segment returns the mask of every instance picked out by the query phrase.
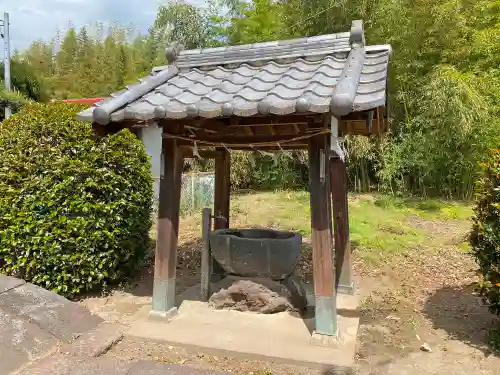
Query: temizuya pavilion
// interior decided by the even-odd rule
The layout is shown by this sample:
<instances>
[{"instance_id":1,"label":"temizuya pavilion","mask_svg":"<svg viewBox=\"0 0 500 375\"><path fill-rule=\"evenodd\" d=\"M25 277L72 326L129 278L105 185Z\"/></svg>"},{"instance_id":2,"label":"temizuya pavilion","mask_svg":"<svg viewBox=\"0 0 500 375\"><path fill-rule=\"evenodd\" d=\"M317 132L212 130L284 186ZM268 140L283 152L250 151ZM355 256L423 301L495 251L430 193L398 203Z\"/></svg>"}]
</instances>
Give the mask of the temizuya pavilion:
<instances>
[{"instance_id":1,"label":"temizuya pavilion","mask_svg":"<svg viewBox=\"0 0 500 375\"><path fill-rule=\"evenodd\" d=\"M315 304L316 334L336 336L336 293L353 293L347 202L347 183L345 157L341 144L343 136L350 134L377 136L387 130L386 109L387 69L391 50L389 45L366 46L362 21L354 21L349 32L290 40L225 47L182 51L176 44L166 50L168 65L157 68L147 77L80 113L80 119L93 122L97 132L102 135L125 127L135 129L145 144L154 166L160 169L159 207L152 310L152 315L169 317L175 310L176 253L178 236L181 175L184 157L214 157L216 161L215 181L215 229L229 226L230 150L287 150L308 149Z\"/></svg>"}]
</instances>

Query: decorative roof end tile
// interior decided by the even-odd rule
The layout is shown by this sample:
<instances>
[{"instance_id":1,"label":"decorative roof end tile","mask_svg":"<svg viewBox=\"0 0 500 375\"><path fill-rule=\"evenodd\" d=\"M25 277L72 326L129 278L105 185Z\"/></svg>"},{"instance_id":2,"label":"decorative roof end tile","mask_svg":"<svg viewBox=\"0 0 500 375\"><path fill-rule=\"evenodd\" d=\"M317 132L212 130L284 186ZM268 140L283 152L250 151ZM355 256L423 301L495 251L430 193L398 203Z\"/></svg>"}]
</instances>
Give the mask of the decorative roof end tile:
<instances>
[{"instance_id":1,"label":"decorative roof end tile","mask_svg":"<svg viewBox=\"0 0 500 375\"><path fill-rule=\"evenodd\" d=\"M365 40L363 24L363 20L355 20L352 23L349 41L351 45L351 50L339 81L334 90L330 105L332 113L338 117L346 115L353 111L355 98L358 88L365 59Z\"/></svg>"},{"instance_id":2,"label":"decorative roof end tile","mask_svg":"<svg viewBox=\"0 0 500 375\"><path fill-rule=\"evenodd\" d=\"M349 42L351 46L355 44L364 46L365 44L364 26L362 20L353 20L351 26Z\"/></svg>"},{"instance_id":3,"label":"decorative roof end tile","mask_svg":"<svg viewBox=\"0 0 500 375\"><path fill-rule=\"evenodd\" d=\"M179 54L182 49L182 46L177 42L173 42L170 46L166 48L165 53L165 54L168 64L171 64L175 62L178 58Z\"/></svg>"}]
</instances>

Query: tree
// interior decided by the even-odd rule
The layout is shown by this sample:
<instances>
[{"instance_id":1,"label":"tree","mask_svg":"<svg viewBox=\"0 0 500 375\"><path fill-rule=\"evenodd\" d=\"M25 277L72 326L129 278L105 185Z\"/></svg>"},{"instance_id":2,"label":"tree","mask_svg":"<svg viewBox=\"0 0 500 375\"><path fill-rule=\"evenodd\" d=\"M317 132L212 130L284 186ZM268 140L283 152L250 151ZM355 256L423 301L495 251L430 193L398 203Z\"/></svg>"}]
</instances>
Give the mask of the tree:
<instances>
[{"instance_id":1,"label":"tree","mask_svg":"<svg viewBox=\"0 0 500 375\"><path fill-rule=\"evenodd\" d=\"M156 19L153 28L155 35L158 35L160 40L166 44L173 42L178 42L187 49L199 48L212 45L214 41L214 36L209 17L207 13L194 5L177 0L173 0L159 7Z\"/></svg>"},{"instance_id":2,"label":"tree","mask_svg":"<svg viewBox=\"0 0 500 375\"><path fill-rule=\"evenodd\" d=\"M261 42L280 39L286 34L285 25L281 17L282 9L277 3L271 0L254 0L249 3L243 1L233 2L230 15L232 16L230 26L227 27L228 41L231 44L239 44Z\"/></svg>"}]
</instances>

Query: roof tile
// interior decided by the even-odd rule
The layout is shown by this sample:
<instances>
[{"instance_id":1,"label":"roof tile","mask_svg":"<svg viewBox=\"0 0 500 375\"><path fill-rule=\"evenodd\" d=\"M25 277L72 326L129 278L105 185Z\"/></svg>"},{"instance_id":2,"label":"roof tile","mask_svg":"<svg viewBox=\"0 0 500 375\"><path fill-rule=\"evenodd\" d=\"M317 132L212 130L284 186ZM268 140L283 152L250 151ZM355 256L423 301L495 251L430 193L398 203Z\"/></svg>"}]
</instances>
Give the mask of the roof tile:
<instances>
[{"instance_id":1,"label":"roof tile","mask_svg":"<svg viewBox=\"0 0 500 375\"><path fill-rule=\"evenodd\" d=\"M166 118L174 119L195 116L211 118L224 115L249 116L261 113L286 114L304 110L320 113L339 110L338 115L377 107L385 104L387 70L390 52L390 46L364 46L361 39L351 46L349 41L350 33L335 34L284 41L260 43L250 45L182 51L172 65L155 69L152 75L116 94L105 103L112 121L120 121L124 119L143 120ZM81 119L99 121L89 110L81 113ZM341 99L333 104L335 96L339 90L343 90ZM99 116L106 119L105 112L101 107ZM122 105L114 110L113 100Z\"/></svg>"}]
</instances>

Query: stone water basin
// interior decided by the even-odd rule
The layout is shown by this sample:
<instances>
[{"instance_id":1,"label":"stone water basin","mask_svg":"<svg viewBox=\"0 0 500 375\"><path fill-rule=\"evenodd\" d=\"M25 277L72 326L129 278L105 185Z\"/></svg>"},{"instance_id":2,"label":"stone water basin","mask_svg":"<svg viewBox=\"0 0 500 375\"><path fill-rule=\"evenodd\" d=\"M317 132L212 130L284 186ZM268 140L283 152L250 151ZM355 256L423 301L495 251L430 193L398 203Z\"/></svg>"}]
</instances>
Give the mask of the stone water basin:
<instances>
[{"instance_id":1,"label":"stone water basin","mask_svg":"<svg viewBox=\"0 0 500 375\"><path fill-rule=\"evenodd\" d=\"M299 233L278 231L267 229L219 229L210 234L210 245L213 258L218 262L227 273L238 276L247 277L267 277L273 280L283 280L292 273L296 266L300 257L302 238Z\"/></svg>"}]
</instances>

